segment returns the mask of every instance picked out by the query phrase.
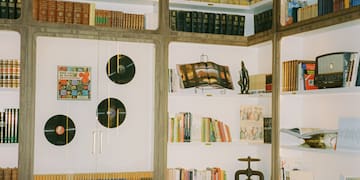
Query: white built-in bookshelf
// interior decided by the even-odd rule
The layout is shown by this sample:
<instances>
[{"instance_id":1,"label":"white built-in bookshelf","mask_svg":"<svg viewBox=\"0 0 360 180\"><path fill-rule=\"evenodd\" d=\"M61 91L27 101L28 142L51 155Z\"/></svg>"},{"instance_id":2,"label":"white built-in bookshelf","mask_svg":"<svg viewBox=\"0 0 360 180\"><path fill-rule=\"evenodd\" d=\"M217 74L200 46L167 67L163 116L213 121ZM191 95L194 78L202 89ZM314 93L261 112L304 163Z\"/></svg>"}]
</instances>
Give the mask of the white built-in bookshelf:
<instances>
[{"instance_id":1,"label":"white built-in bookshelf","mask_svg":"<svg viewBox=\"0 0 360 180\"><path fill-rule=\"evenodd\" d=\"M341 88L337 88L302 91L303 92L285 92L280 95L280 128L309 127L331 129L338 129L338 120L341 118L360 118L360 116L357 108L360 104L360 95L358 87L345 87ZM295 35L284 37L281 40L280 62L288 60L314 60L318 56L326 53L347 51L360 52L359 36L353 35L360 30L359 20L354 21ZM343 176L352 176L359 177L360 175L355 167L360 163L360 159L358 153L342 151L304 148L297 147L286 139L284 135L280 133L280 154L281 160L285 161L285 169L289 170L296 168L305 171L310 171L313 175L315 179L323 180L332 179L338 179Z\"/></svg>"},{"instance_id":2,"label":"white built-in bookshelf","mask_svg":"<svg viewBox=\"0 0 360 180\"><path fill-rule=\"evenodd\" d=\"M0 55L0 59L6 60L10 60L15 59L20 60L20 35L17 31L0 30L0 48L1 50ZM0 143L0 167L3 168L9 167L13 168L18 166L18 143ZM19 97L20 95L19 88L10 88L0 87L0 112L4 112L4 109L9 108L19 108Z\"/></svg>"},{"instance_id":3,"label":"white built-in bookshelf","mask_svg":"<svg viewBox=\"0 0 360 180\"><path fill-rule=\"evenodd\" d=\"M244 47L220 45L215 45L191 43L171 42L169 46L169 68L176 69L176 64L181 64L194 63L203 61L201 55L207 55L207 60L222 65L229 66L229 68L234 88L233 90L227 89L212 89L207 87L202 90L191 88L185 89L175 88L175 91L169 94L168 101L168 109L170 117L174 117L177 112L191 112L193 118L191 131L198 131L193 134L201 134L201 117L209 117L221 121L225 124L229 125L231 134L232 142L212 142L208 143L200 141L199 137L193 137L192 143L185 142L181 143L173 142L168 142L168 151L167 156L168 162L168 168L205 169L208 167L218 167L225 171L229 180L235 180L235 171L247 168L247 162L238 162L237 158L245 158L248 156L261 159L261 161L252 163L252 168L263 172L266 180L270 180L271 172L271 144L240 142L240 105L259 105L263 107L264 117L271 117L271 93L266 95L240 95L240 86L236 83L239 79L239 71L241 67L241 61L244 61L245 65L249 72L249 75L260 73L271 73L271 42L267 42L257 46L251 47Z\"/></svg>"}]
</instances>

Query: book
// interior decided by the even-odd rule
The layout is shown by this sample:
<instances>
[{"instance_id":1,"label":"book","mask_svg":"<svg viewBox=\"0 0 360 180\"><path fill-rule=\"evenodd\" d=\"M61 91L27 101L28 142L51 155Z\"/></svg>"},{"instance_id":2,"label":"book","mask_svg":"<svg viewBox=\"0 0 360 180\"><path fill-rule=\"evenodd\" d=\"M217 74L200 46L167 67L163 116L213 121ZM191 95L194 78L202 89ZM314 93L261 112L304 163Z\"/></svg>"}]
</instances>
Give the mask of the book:
<instances>
[{"instance_id":1,"label":"book","mask_svg":"<svg viewBox=\"0 0 360 180\"><path fill-rule=\"evenodd\" d=\"M16 8L15 4L16 6L16 1L14 0L8 0L8 19L16 19Z\"/></svg>"},{"instance_id":2,"label":"book","mask_svg":"<svg viewBox=\"0 0 360 180\"><path fill-rule=\"evenodd\" d=\"M169 13L169 17L170 15L169 19L170 23L169 21L170 28L171 30L176 31L177 29L177 10L170 10Z\"/></svg>"},{"instance_id":3,"label":"book","mask_svg":"<svg viewBox=\"0 0 360 180\"><path fill-rule=\"evenodd\" d=\"M73 2L73 24L82 24L82 15L83 17L82 8L82 4L84 3L77 2Z\"/></svg>"},{"instance_id":4,"label":"book","mask_svg":"<svg viewBox=\"0 0 360 180\"><path fill-rule=\"evenodd\" d=\"M291 128L289 129L284 128L280 129L280 132L285 133L304 140L304 142L301 146L313 148L330 149L334 149L336 148L337 134L337 130L328 129L316 128Z\"/></svg>"},{"instance_id":5,"label":"book","mask_svg":"<svg viewBox=\"0 0 360 180\"><path fill-rule=\"evenodd\" d=\"M272 140L272 117L264 117L264 143L271 144Z\"/></svg>"},{"instance_id":6,"label":"book","mask_svg":"<svg viewBox=\"0 0 360 180\"><path fill-rule=\"evenodd\" d=\"M242 141L254 143L264 143L264 124L263 113L263 109L261 106L255 105L241 105L240 108L240 141Z\"/></svg>"},{"instance_id":7,"label":"book","mask_svg":"<svg viewBox=\"0 0 360 180\"><path fill-rule=\"evenodd\" d=\"M17 0L15 5L16 13L15 19L16 17L16 19L20 18L22 9L22 0Z\"/></svg>"},{"instance_id":8,"label":"book","mask_svg":"<svg viewBox=\"0 0 360 180\"><path fill-rule=\"evenodd\" d=\"M5 18L5 19L9 18L8 3L8 1L6 0L0 0L0 18Z\"/></svg>"},{"instance_id":9,"label":"book","mask_svg":"<svg viewBox=\"0 0 360 180\"><path fill-rule=\"evenodd\" d=\"M64 18L64 23L67 24L71 24L73 23L74 15L74 2L66 1L65 2Z\"/></svg>"},{"instance_id":10,"label":"book","mask_svg":"<svg viewBox=\"0 0 360 180\"><path fill-rule=\"evenodd\" d=\"M271 92L271 84L272 75L270 74L255 74L249 76L249 92L250 94L257 93L262 93Z\"/></svg>"},{"instance_id":11,"label":"book","mask_svg":"<svg viewBox=\"0 0 360 180\"><path fill-rule=\"evenodd\" d=\"M57 1L55 0L48 0L47 15L47 21L50 22L56 22L57 8L56 9Z\"/></svg>"},{"instance_id":12,"label":"book","mask_svg":"<svg viewBox=\"0 0 360 180\"><path fill-rule=\"evenodd\" d=\"M230 89L234 89L229 69L229 67L227 66L220 65L210 61L205 62L201 62L186 64L178 64L177 69L178 73L181 78L181 88L204 87L225 88Z\"/></svg>"},{"instance_id":13,"label":"book","mask_svg":"<svg viewBox=\"0 0 360 180\"><path fill-rule=\"evenodd\" d=\"M60 23L64 23L65 21L65 2L63 1L56 1L56 22Z\"/></svg>"},{"instance_id":14,"label":"book","mask_svg":"<svg viewBox=\"0 0 360 180\"><path fill-rule=\"evenodd\" d=\"M48 10L47 11L48 5L48 0L38 0L38 19L39 21L43 21L43 22L47 21L47 20L48 14L47 16Z\"/></svg>"}]
</instances>

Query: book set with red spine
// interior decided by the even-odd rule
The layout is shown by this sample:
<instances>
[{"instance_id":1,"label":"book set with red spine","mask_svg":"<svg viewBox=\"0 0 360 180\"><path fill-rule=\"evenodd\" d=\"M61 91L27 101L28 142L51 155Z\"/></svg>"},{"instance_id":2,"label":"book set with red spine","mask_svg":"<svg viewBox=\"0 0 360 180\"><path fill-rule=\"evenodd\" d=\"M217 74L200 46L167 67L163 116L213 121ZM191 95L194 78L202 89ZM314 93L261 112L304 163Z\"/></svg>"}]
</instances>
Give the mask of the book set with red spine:
<instances>
[{"instance_id":1,"label":"book set with red spine","mask_svg":"<svg viewBox=\"0 0 360 180\"><path fill-rule=\"evenodd\" d=\"M76 24L91 25L105 27L109 27L125 29L134 29L141 30L145 29L145 14L132 14L119 11L96 9L94 3L89 3L68 1L46 0L33 0L33 18L38 21L42 22L46 22L68 24Z\"/></svg>"}]
</instances>

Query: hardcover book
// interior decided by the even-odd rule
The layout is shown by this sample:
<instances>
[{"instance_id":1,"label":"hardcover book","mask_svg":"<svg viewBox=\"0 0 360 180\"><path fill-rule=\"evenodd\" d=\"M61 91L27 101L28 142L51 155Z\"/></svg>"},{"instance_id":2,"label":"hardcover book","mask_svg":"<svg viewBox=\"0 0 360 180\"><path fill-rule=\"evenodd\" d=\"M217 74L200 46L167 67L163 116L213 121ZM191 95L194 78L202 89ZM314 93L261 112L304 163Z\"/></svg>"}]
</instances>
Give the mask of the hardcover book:
<instances>
[{"instance_id":1,"label":"hardcover book","mask_svg":"<svg viewBox=\"0 0 360 180\"><path fill-rule=\"evenodd\" d=\"M208 87L206 86L217 88L223 88L232 89L234 88L228 66L219 65L213 62L208 61L206 62L202 62L187 64L178 64L177 69L182 81L181 88L203 87Z\"/></svg>"}]
</instances>

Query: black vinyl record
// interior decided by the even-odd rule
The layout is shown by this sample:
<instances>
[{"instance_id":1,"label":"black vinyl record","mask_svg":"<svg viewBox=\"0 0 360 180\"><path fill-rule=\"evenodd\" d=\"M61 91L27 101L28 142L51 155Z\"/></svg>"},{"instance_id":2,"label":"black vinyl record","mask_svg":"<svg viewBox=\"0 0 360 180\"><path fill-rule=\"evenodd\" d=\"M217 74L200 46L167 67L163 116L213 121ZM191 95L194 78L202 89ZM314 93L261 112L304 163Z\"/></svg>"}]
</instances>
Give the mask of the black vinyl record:
<instances>
[{"instance_id":1,"label":"black vinyl record","mask_svg":"<svg viewBox=\"0 0 360 180\"><path fill-rule=\"evenodd\" d=\"M112 81L118 84L125 84L129 82L134 78L135 74L135 67L134 63L131 58L125 55L124 55L119 54L114 56L108 61L106 69L107 75L111 81Z\"/></svg>"},{"instance_id":2,"label":"black vinyl record","mask_svg":"<svg viewBox=\"0 0 360 180\"><path fill-rule=\"evenodd\" d=\"M46 123L44 128L44 132L45 136L49 142L55 145L60 146L65 145L71 142L75 135L76 130L73 122L68 116L62 115L55 115L50 118Z\"/></svg>"},{"instance_id":3,"label":"black vinyl record","mask_svg":"<svg viewBox=\"0 0 360 180\"><path fill-rule=\"evenodd\" d=\"M106 98L108 99L104 99L98 106L97 111L98 122L99 121L102 126L109 128L114 128L119 126L124 122L126 115L126 109L123 103L117 99L113 98Z\"/></svg>"}]
</instances>

